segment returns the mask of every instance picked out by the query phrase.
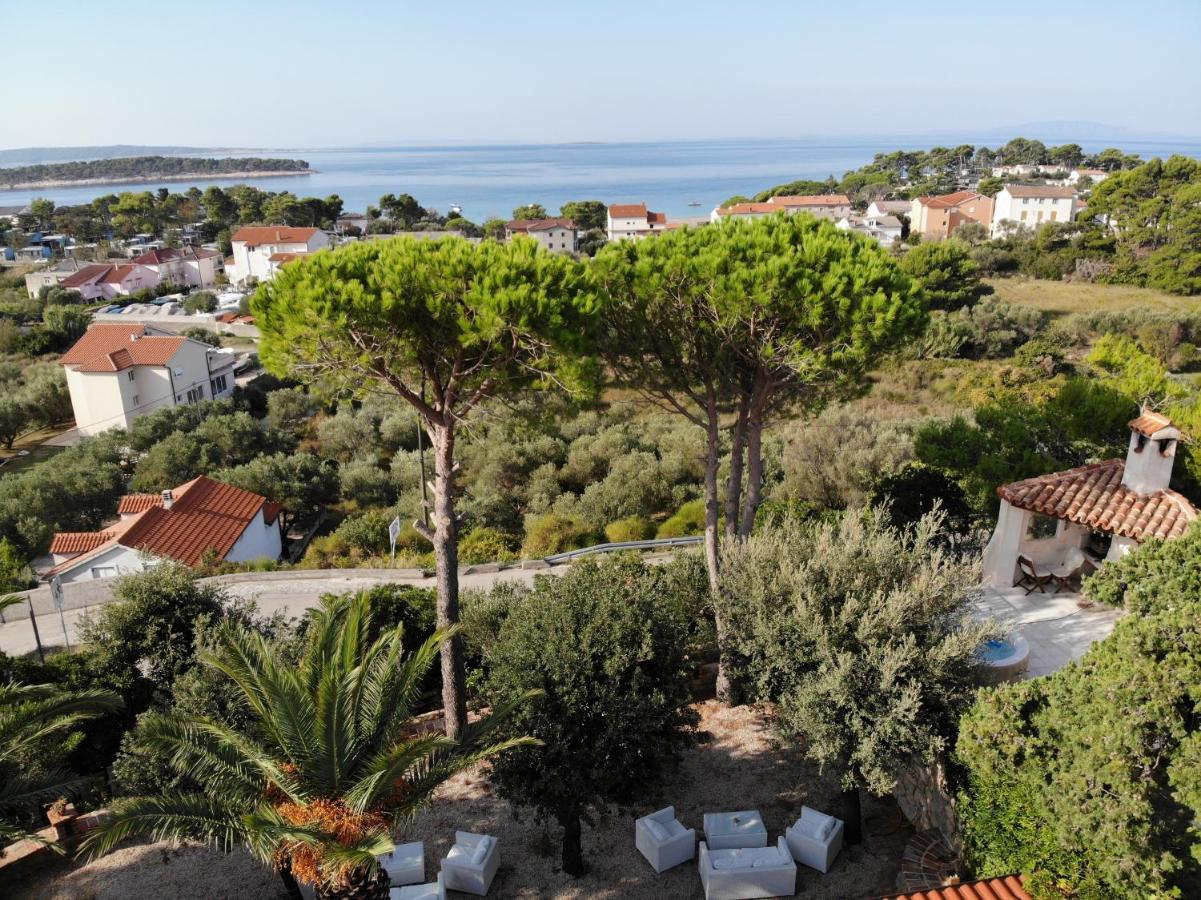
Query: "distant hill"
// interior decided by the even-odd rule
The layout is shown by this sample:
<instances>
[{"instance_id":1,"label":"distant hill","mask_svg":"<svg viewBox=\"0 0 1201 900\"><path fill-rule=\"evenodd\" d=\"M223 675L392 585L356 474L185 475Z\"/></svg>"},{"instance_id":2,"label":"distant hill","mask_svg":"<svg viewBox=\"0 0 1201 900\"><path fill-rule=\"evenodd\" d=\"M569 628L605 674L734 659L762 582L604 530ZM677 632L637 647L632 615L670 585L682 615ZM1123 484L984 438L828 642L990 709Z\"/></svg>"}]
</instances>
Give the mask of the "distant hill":
<instances>
[{"instance_id":1,"label":"distant hill","mask_svg":"<svg viewBox=\"0 0 1201 900\"><path fill-rule=\"evenodd\" d=\"M0 189L38 188L74 184L115 184L148 180L176 180L309 173L309 163L303 160L249 157L211 158L154 155L48 163L0 168Z\"/></svg>"},{"instance_id":2,"label":"distant hill","mask_svg":"<svg viewBox=\"0 0 1201 900\"><path fill-rule=\"evenodd\" d=\"M0 166L33 165L47 163L155 155L166 155L213 156L218 154L218 148L171 146L106 145L102 146L56 147L31 147L7 149L0 149Z\"/></svg>"}]
</instances>

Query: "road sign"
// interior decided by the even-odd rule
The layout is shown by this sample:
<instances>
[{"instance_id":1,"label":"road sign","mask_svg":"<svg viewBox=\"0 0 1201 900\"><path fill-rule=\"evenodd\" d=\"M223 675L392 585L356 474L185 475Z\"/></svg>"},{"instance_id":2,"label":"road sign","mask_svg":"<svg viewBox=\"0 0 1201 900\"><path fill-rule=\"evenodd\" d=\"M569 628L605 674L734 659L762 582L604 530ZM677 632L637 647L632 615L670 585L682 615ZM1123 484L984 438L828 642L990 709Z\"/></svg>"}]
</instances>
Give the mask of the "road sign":
<instances>
[{"instance_id":1,"label":"road sign","mask_svg":"<svg viewBox=\"0 0 1201 900\"><path fill-rule=\"evenodd\" d=\"M401 529L400 517L396 516L390 523L388 528L391 548L391 555L394 560L395 554L396 545Z\"/></svg>"}]
</instances>

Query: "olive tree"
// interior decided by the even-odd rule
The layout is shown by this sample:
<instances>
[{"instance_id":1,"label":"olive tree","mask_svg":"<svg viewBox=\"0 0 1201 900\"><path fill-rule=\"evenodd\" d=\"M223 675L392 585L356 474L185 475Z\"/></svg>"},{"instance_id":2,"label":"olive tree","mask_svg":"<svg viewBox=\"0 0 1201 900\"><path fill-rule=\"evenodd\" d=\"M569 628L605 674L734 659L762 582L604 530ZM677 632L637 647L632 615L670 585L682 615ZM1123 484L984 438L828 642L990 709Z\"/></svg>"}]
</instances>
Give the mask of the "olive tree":
<instances>
[{"instance_id":1,"label":"olive tree","mask_svg":"<svg viewBox=\"0 0 1201 900\"><path fill-rule=\"evenodd\" d=\"M417 410L434 454L433 528L414 523L435 546L439 628L458 620L456 477L456 439L461 422L490 398L513 398L549 384L575 388L588 382L592 369L585 358L597 305L576 261L544 252L531 240L475 244L453 238L428 242L402 239L357 243L295 261L257 292L251 303L262 334L261 357L271 370L351 396L379 390L397 395ZM465 723L464 675L461 641L456 635L442 645L443 697L448 735L458 736Z\"/></svg>"}]
</instances>

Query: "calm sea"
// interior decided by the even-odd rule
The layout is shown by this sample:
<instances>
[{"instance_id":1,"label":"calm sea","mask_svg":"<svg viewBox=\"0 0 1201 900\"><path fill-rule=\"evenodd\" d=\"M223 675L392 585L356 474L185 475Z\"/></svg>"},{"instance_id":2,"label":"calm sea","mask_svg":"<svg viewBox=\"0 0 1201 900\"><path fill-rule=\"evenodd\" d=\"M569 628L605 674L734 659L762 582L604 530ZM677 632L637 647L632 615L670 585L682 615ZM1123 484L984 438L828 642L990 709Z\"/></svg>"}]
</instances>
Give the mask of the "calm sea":
<instances>
[{"instance_id":1,"label":"calm sea","mask_svg":"<svg viewBox=\"0 0 1201 900\"><path fill-rule=\"evenodd\" d=\"M554 214L567 200L598 199L607 203L645 201L650 208L676 216L703 215L732 194L752 194L782 182L806 178L837 177L870 161L875 153L895 149L922 149L933 145L930 139L884 137L832 139L533 145L492 145L226 151L213 155L256 155L307 159L316 172L310 175L251 179L248 183L269 190L316 196L340 195L347 210L363 212L383 194L409 192L423 205L444 211L452 204L461 204L465 216L479 223L492 216L507 217L514 206L539 202ZM185 188L187 183L150 181L136 184L0 192L0 206L20 204L42 195L60 204L84 203L99 195L113 192ZM1201 158L1201 143L1154 143L1119 140L1080 143L1089 151L1115 145L1148 158L1176 153ZM238 180L197 181L198 186L233 184Z\"/></svg>"}]
</instances>

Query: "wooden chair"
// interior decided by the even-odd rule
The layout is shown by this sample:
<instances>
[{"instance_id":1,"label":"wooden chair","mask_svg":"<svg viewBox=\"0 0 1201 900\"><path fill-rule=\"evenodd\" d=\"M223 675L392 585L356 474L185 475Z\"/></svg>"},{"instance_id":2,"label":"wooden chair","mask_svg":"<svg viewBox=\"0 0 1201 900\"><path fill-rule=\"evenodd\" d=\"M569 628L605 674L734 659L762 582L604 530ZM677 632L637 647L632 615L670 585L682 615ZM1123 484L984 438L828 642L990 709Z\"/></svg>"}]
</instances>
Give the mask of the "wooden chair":
<instances>
[{"instance_id":1,"label":"wooden chair","mask_svg":"<svg viewBox=\"0 0 1201 900\"><path fill-rule=\"evenodd\" d=\"M1026 588L1027 596L1036 589L1042 593L1046 594L1046 586L1052 582L1055 577L1049 572L1040 571L1031 559L1023 555L1019 555L1017 559L1020 575L1019 581L1016 586Z\"/></svg>"}]
</instances>

